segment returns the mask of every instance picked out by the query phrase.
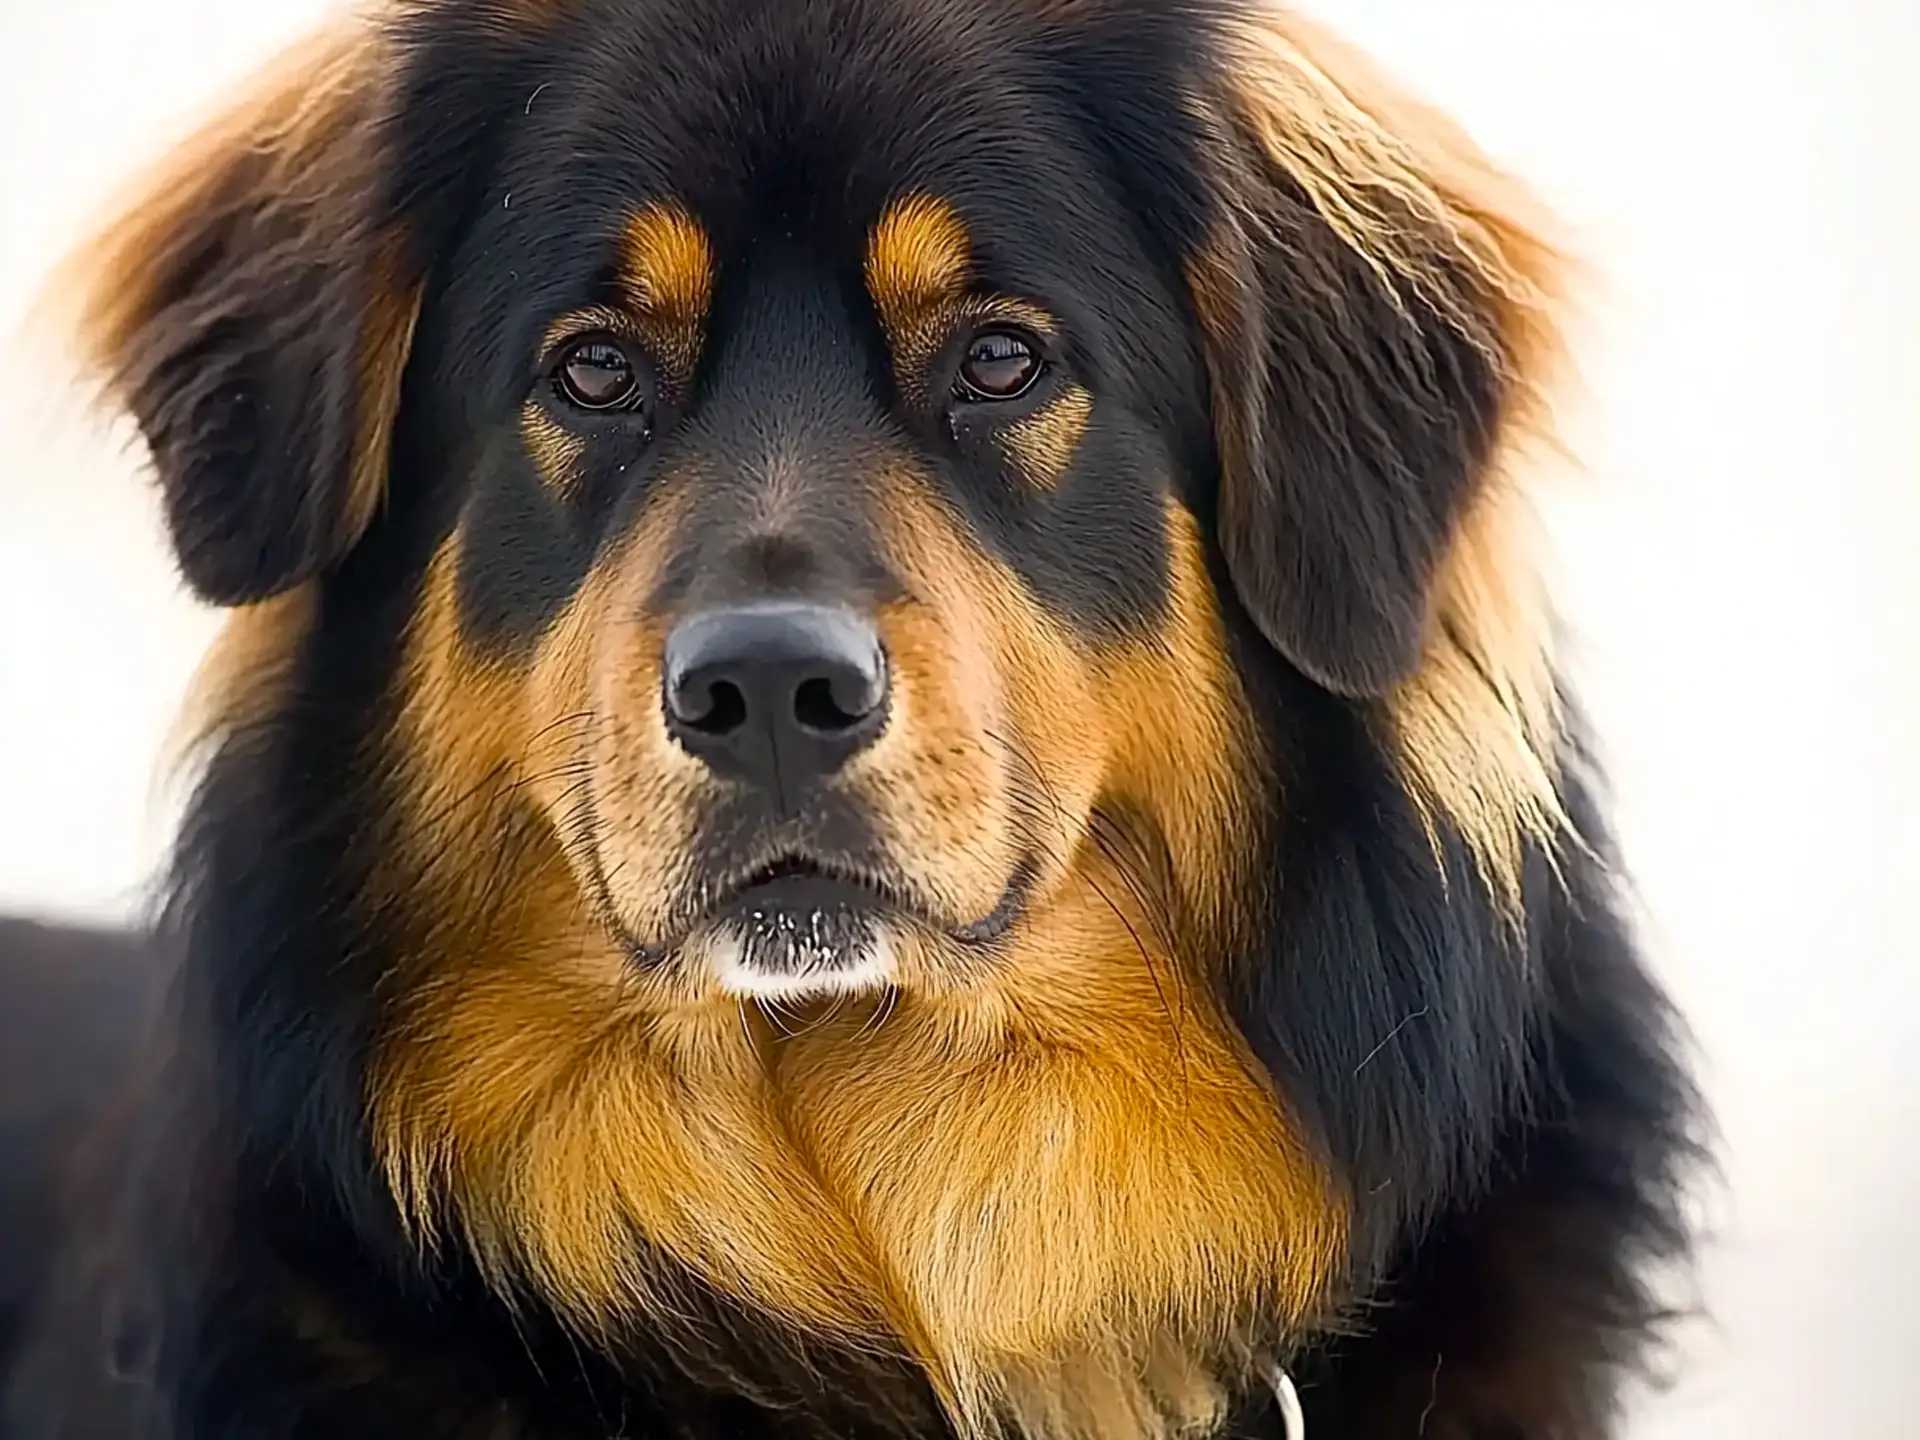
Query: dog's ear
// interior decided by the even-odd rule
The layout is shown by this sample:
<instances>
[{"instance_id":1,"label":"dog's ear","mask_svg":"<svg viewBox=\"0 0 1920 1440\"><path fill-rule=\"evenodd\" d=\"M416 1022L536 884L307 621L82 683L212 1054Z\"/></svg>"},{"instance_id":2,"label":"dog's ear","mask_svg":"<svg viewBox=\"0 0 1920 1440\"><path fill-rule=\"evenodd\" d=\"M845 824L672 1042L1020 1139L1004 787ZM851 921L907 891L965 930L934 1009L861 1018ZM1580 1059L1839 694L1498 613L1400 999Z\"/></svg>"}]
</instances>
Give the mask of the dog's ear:
<instances>
[{"instance_id":1,"label":"dog's ear","mask_svg":"<svg viewBox=\"0 0 1920 1440\"><path fill-rule=\"evenodd\" d=\"M388 444L420 293L403 272L404 246L380 215L385 195L381 132L387 84L376 31L346 23L281 54L241 98L178 150L100 237L70 261L55 298L68 304L83 358L113 405L133 416L150 448L180 569L201 597L224 606L259 601L315 575L345 556L369 523L384 491Z\"/></svg>"},{"instance_id":2,"label":"dog's ear","mask_svg":"<svg viewBox=\"0 0 1920 1440\"><path fill-rule=\"evenodd\" d=\"M1242 601L1268 640L1311 679L1344 696L1378 697L1418 669L1435 623L1437 582L1459 525L1497 469L1506 444L1538 419L1541 389L1560 349L1555 320L1562 263L1529 199L1444 118L1395 94L1353 53L1287 13L1267 12L1231 31L1210 141L1217 203L1210 232L1189 259L1188 278L1207 343L1222 473L1216 524L1225 562Z\"/></svg>"}]
</instances>

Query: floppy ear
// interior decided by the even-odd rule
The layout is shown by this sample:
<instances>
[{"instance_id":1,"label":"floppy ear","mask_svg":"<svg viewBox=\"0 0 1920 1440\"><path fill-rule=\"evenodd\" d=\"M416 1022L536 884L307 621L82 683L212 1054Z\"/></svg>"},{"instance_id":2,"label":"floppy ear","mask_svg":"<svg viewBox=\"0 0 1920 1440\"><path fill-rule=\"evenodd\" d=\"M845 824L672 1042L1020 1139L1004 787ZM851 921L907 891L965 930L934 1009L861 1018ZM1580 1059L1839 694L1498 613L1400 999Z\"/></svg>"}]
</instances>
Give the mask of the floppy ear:
<instances>
[{"instance_id":1,"label":"floppy ear","mask_svg":"<svg viewBox=\"0 0 1920 1440\"><path fill-rule=\"evenodd\" d=\"M1497 466L1502 447L1540 418L1539 392L1560 349L1554 321L1561 260L1546 241L1530 200L1445 119L1390 92L1356 55L1292 15L1268 10L1232 30L1214 125L1219 201L1211 235L1189 261L1189 281L1206 336L1222 474L1216 526L1232 582L1262 633L1300 670L1330 690L1353 697L1383 695L1415 672L1427 650L1436 612L1436 584L1459 526Z\"/></svg>"},{"instance_id":2,"label":"floppy ear","mask_svg":"<svg viewBox=\"0 0 1920 1440\"><path fill-rule=\"evenodd\" d=\"M131 414L150 447L179 564L188 582L207 600L230 606L264 599L315 575L344 556L366 528L382 496L390 431L417 308L418 289L405 281L400 237L379 223L384 187L379 135L384 87L376 33L347 23L293 47L258 77L249 93L179 149L115 223L70 263L64 278L83 357L113 403Z\"/></svg>"}]
</instances>

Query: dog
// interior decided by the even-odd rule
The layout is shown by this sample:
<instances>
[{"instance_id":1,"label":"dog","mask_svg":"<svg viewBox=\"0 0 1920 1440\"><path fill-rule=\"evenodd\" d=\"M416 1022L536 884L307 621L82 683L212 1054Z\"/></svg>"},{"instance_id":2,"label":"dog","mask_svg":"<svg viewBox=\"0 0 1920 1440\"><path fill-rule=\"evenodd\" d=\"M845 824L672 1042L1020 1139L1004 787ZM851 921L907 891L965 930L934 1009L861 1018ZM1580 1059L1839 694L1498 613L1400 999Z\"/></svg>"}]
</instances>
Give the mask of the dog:
<instances>
[{"instance_id":1,"label":"dog","mask_svg":"<svg viewBox=\"0 0 1920 1440\"><path fill-rule=\"evenodd\" d=\"M998 1436L1077 1440L1306 1434L1343 1440L1598 1440L1659 1352L1703 1120L1682 1027L1640 953L1598 772L1529 541L1529 495L1550 462L1575 265L1550 216L1455 127L1305 17L1249 0L415 0L341 18L287 53L169 161L60 278L86 373L145 437L184 580L231 615L195 692L194 783L159 929L182 959L108 1196L35 1341L141 1387L126 1432L206 1437ZM87 1383L19 1365L15 1414L54 1429Z\"/></svg>"}]
</instances>

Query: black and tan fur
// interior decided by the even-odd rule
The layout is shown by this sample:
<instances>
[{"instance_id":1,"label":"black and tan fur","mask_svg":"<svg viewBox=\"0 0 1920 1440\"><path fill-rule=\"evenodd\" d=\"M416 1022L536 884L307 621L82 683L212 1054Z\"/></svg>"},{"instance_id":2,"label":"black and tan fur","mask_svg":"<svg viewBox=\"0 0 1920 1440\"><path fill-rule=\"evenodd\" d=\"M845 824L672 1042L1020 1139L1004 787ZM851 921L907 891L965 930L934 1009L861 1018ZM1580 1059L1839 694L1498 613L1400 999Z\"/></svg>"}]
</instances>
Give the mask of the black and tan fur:
<instances>
[{"instance_id":1,"label":"black and tan fur","mask_svg":"<svg viewBox=\"0 0 1920 1440\"><path fill-rule=\"evenodd\" d=\"M1666 1005L1632 947L1592 779L1527 546L1527 478L1548 451L1567 264L1529 198L1456 131L1301 18L1245 0L414 0L330 27L189 146L68 276L87 362L148 438L185 578L232 613L195 710L199 779L165 919L185 967L104 1247L159 1338L135 1433L233 1436L1010 1435L1076 1440L1276 1431L1264 1379L1282 1362L1299 1377L1316 1437L1600 1438L1661 1320L1642 1267L1684 1254L1679 1198L1695 1112ZM828 783L776 799L715 777L662 721L662 645L685 616L768 595L826 600L872 618L892 677L886 729ZM713 938L715 897L796 865L870 893L867 970L815 955L788 997ZM582 413L554 378L580 336L604 336L644 373L644 406ZM969 336L1023 334L1046 368L1018 400L955 398ZM13 1404L23 1434L55 1433L79 1382L23 1365ZM47 1322L92 1345L80 1261Z\"/></svg>"}]
</instances>

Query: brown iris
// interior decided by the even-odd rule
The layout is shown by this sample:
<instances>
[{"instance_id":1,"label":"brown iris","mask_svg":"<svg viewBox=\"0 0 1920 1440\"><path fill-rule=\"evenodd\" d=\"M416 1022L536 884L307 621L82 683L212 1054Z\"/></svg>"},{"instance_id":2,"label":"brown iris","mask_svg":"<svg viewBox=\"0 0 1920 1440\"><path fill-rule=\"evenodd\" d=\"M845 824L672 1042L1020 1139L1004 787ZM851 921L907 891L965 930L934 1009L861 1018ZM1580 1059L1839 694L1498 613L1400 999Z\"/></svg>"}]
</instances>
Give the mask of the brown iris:
<instances>
[{"instance_id":1,"label":"brown iris","mask_svg":"<svg viewBox=\"0 0 1920 1440\"><path fill-rule=\"evenodd\" d=\"M960 399L972 401L1005 401L1018 398L1029 390L1042 372L1043 366L1035 345L1027 338L1012 330L988 330L976 335L969 343L959 369L956 388Z\"/></svg>"},{"instance_id":2,"label":"brown iris","mask_svg":"<svg viewBox=\"0 0 1920 1440\"><path fill-rule=\"evenodd\" d=\"M554 370L554 382L559 393L568 403L582 410L601 411L633 407L638 401L640 389L639 369L619 342L603 336L591 336L574 341L564 350Z\"/></svg>"}]
</instances>

